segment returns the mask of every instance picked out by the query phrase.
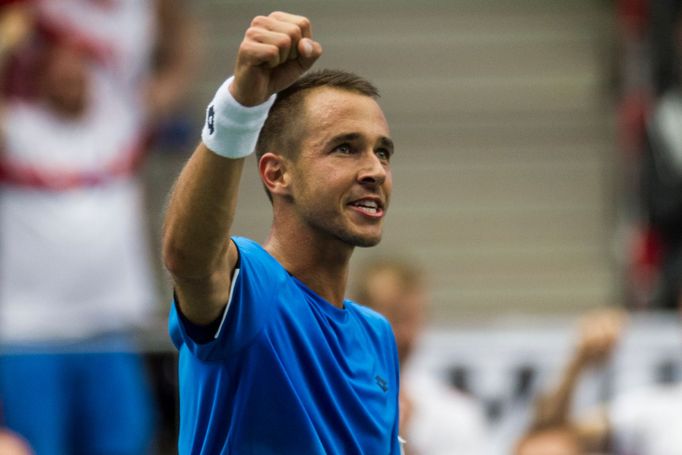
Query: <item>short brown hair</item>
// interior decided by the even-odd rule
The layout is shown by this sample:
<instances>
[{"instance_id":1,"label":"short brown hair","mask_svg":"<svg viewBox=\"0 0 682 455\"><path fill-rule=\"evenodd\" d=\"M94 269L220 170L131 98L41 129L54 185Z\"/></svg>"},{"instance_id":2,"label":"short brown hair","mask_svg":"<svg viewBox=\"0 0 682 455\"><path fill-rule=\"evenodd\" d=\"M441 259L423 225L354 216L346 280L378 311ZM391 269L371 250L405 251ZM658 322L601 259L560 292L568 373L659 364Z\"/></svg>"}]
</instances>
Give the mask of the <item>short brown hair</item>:
<instances>
[{"instance_id":1,"label":"short brown hair","mask_svg":"<svg viewBox=\"0 0 682 455\"><path fill-rule=\"evenodd\" d=\"M306 93L312 89L328 87L356 93L376 99L380 97L378 90L372 83L353 73L340 70L324 69L307 73L287 88L279 92L275 101L269 111L268 117L259 135L255 150L258 161L265 153L274 151L291 158L295 158L301 142L301 124L297 121L302 115L302 109ZM266 188L268 196L272 202L272 197Z\"/></svg>"}]
</instances>

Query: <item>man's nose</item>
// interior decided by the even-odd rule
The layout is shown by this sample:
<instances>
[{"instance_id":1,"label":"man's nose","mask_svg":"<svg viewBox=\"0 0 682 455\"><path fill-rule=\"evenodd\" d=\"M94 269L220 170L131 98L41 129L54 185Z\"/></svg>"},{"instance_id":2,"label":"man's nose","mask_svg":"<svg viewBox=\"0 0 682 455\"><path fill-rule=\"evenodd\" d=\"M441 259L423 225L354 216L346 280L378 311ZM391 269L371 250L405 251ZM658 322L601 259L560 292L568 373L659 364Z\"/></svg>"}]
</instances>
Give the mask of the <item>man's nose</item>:
<instances>
[{"instance_id":1,"label":"man's nose","mask_svg":"<svg viewBox=\"0 0 682 455\"><path fill-rule=\"evenodd\" d=\"M373 150L370 150L366 155L366 157L363 161L363 165L359 174L359 181L364 184L371 185L380 185L385 182L387 174L387 170L385 165L379 157L375 154Z\"/></svg>"}]
</instances>

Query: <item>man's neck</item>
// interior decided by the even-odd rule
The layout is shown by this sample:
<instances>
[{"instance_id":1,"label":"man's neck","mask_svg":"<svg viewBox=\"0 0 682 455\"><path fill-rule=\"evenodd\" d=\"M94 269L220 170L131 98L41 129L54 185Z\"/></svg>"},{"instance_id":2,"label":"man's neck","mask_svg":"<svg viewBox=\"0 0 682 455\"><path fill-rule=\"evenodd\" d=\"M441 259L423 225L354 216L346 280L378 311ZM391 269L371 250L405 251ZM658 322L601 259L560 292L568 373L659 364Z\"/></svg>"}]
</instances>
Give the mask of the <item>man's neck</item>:
<instances>
[{"instance_id":1,"label":"man's neck","mask_svg":"<svg viewBox=\"0 0 682 455\"><path fill-rule=\"evenodd\" d=\"M354 248L336 239L321 239L317 236L297 230L297 232L283 232L273 226L269 237L263 247L290 273L304 283L321 297L337 307L342 308L344 300L348 275L349 261Z\"/></svg>"}]
</instances>

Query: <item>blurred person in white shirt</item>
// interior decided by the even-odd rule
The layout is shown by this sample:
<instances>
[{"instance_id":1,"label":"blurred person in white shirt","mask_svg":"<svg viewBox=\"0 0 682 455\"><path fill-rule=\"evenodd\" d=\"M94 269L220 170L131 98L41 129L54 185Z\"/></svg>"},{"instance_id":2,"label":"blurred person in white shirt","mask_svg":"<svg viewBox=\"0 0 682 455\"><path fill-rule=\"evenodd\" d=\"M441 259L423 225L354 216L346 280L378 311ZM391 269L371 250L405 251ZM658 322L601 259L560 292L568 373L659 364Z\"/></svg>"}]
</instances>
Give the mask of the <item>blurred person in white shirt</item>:
<instances>
[{"instance_id":1,"label":"blurred person in white shirt","mask_svg":"<svg viewBox=\"0 0 682 455\"><path fill-rule=\"evenodd\" d=\"M400 434L406 441L405 447L407 455L480 455L485 452L488 436L483 408L475 399L455 389L428 372L420 371L410 366L410 356L423 331L426 320L429 298L424 278L419 270L408 262L396 259L384 259L367 264L362 271L356 294L357 301L383 314L391 324L397 343L400 365Z\"/></svg>"},{"instance_id":2,"label":"blurred person in white shirt","mask_svg":"<svg viewBox=\"0 0 682 455\"><path fill-rule=\"evenodd\" d=\"M154 122L167 113L179 98L186 83L188 44L182 9L176 0L16 0L0 3L0 24L10 24L9 30L23 30L23 39L8 39L0 29L0 54L4 68L0 146L0 402L4 412L0 423L25 438L38 455L74 453L141 454L149 448L154 426L150 392L133 337L135 330L153 323L156 299L138 167Z\"/></svg>"}]
</instances>

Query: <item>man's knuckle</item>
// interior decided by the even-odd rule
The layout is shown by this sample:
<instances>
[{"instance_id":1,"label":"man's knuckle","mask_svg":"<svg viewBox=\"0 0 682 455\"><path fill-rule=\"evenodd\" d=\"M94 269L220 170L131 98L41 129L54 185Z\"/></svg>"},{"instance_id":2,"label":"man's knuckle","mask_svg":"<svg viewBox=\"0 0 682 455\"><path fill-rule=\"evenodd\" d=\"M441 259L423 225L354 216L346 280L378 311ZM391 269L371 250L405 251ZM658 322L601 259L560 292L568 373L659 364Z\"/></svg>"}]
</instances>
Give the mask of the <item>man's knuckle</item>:
<instances>
[{"instance_id":1,"label":"man's knuckle","mask_svg":"<svg viewBox=\"0 0 682 455\"><path fill-rule=\"evenodd\" d=\"M296 26L292 26L289 35L294 41L299 41L302 37L302 31L300 27Z\"/></svg>"},{"instance_id":2,"label":"man's knuckle","mask_svg":"<svg viewBox=\"0 0 682 455\"><path fill-rule=\"evenodd\" d=\"M238 52L241 54L245 53L250 51L251 49L250 41L246 38L240 43Z\"/></svg>"},{"instance_id":3,"label":"man's knuckle","mask_svg":"<svg viewBox=\"0 0 682 455\"><path fill-rule=\"evenodd\" d=\"M311 25L310 20L306 17L301 17L298 22L298 26L302 29L305 30L309 30Z\"/></svg>"},{"instance_id":4,"label":"man's knuckle","mask_svg":"<svg viewBox=\"0 0 682 455\"><path fill-rule=\"evenodd\" d=\"M252 21L251 22L251 26L256 27L262 26L266 23L268 18L264 16L260 15L255 17L254 17Z\"/></svg>"},{"instance_id":5,"label":"man's knuckle","mask_svg":"<svg viewBox=\"0 0 682 455\"><path fill-rule=\"evenodd\" d=\"M277 43L280 48L289 48L292 44L292 38L288 35L282 35L278 38Z\"/></svg>"},{"instance_id":6,"label":"man's knuckle","mask_svg":"<svg viewBox=\"0 0 682 455\"><path fill-rule=\"evenodd\" d=\"M286 14L282 11L278 10L274 11L273 11L267 16L274 18L279 18Z\"/></svg>"},{"instance_id":7,"label":"man's knuckle","mask_svg":"<svg viewBox=\"0 0 682 455\"><path fill-rule=\"evenodd\" d=\"M249 27L246 31L245 36L245 38L252 40L256 39L257 38L259 34L259 30L257 28L253 27Z\"/></svg>"},{"instance_id":8,"label":"man's knuckle","mask_svg":"<svg viewBox=\"0 0 682 455\"><path fill-rule=\"evenodd\" d=\"M278 48L273 46L268 46L265 50L264 52L266 57L270 60L278 59L280 54Z\"/></svg>"}]
</instances>

